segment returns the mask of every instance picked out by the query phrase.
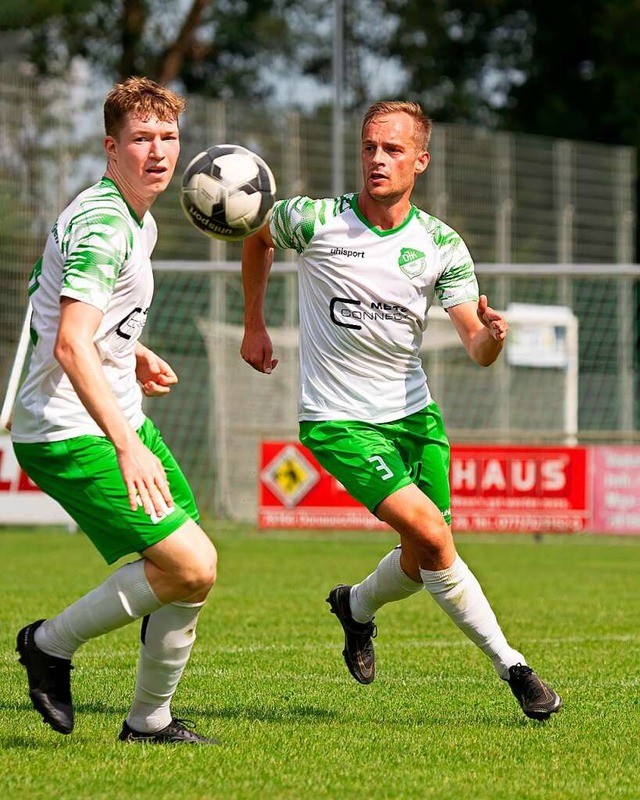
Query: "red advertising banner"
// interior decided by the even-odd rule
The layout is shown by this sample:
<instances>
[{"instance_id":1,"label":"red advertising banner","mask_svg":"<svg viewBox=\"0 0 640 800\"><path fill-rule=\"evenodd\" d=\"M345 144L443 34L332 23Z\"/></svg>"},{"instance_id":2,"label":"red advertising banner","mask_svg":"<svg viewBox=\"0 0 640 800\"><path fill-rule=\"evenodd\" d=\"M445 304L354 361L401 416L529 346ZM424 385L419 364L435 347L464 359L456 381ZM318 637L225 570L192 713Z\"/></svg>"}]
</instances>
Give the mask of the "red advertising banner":
<instances>
[{"instance_id":1,"label":"red advertising banner","mask_svg":"<svg viewBox=\"0 0 640 800\"><path fill-rule=\"evenodd\" d=\"M297 442L263 442L261 449L258 526L262 528L326 528L349 529L388 529L388 527L348 494L340 483L321 467L310 452Z\"/></svg>"},{"instance_id":2,"label":"red advertising banner","mask_svg":"<svg viewBox=\"0 0 640 800\"><path fill-rule=\"evenodd\" d=\"M453 528L460 531L556 532L574 532L589 529L591 521L591 499L587 481L588 451L583 447L542 447L520 446L489 447L456 445L452 447L450 476L452 499Z\"/></svg>"},{"instance_id":3,"label":"red advertising banner","mask_svg":"<svg viewBox=\"0 0 640 800\"><path fill-rule=\"evenodd\" d=\"M592 515L588 476L588 449L581 447L522 447L514 446L492 447L454 445L452 449L451 466L452 507L455 531L570 532L586 530L590 527ZM260 527L383 529L388 527L352 498L339 483L322 468L306 448L296 442L264 442L261 454L258 521Z\"/></svg>"}]
</instances>

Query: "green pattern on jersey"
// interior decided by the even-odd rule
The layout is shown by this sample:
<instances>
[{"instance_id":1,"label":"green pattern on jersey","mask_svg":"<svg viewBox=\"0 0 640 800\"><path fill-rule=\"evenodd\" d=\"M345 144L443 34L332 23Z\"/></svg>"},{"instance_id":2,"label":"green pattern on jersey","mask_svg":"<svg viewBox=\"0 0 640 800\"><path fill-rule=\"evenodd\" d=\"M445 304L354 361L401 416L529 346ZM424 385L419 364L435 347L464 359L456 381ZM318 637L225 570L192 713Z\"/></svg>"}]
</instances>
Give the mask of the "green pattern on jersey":
<instances>
[{"instance_id":1,"label":"green pattern on jersey","mask_svg":"<svg viewBox=\"0 0 640 800\"><path fill-rule=\"evenodd\" d=\"M43 260L42 256L36 263L33 268L31 274L29 278L28 287L28 295L29 297L39 288L40 278L42 271Z\"/></svg>"},{"instance_id":2,"label":"green pattern on jersey","mask_svg":"<svg viewBox=\"0 0 640 800\"><path fill-rule=\"evenodd\" d=\"M419 222L430 234L439 251L441 263L445 271L440 281L436 286L436 293L441 303L448 290L458 285L462 286L467 283L474 274L474 268L472 258L463 240L458 233L437 218L419 210L418 215ZM476 293L470 293L467 299L478 300Z\"/></svg>"},{"instance_id":3,"label":"green pattern on jersey","mask_svg":"<svg viewBox=\"0 0 640 800\"><path fill-rule=\"evenodd\" d=\"M97 287L101 293L112 294L122 264L128 259L133 246L133 235L128 223L122 213L122 197L112 181L102 180L98 186L99 194L92 199L92 203L98 200L98 205L84 205L69 221L60 244L65 261L62 279L62 286L81 293L92 293Z\"/></svg>"},{"instance_id":4,"label":"green pattern on jersey","mask_svg":"<svg viewBox=\"0 0 640 800\"><path fill-rule=\"evenodd\" d=\"M317 227L325 225L328 219L340 215L345 209L349 208L351 195L344 195L336 198L322 199L315 200L308 197L297 197L277 202L274 206L271 221L271 232L275 245L281 249L293 249L300 254L305 250L315 233ZM291 223L292 218L299 219L295 225Z\"/></svg>"}]
</instances>

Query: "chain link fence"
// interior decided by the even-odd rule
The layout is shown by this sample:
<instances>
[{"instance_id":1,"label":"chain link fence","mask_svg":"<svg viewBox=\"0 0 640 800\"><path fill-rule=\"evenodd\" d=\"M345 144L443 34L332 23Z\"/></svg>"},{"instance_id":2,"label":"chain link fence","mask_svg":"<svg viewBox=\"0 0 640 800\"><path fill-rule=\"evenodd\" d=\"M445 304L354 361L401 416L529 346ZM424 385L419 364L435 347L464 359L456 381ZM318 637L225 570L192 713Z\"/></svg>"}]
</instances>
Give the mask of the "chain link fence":
<instances>
[{"instance_id":1,"label":"chain link fence","mask_svg":"<svg viewBox=\"0 0 640 800\"><path fill-rule=\"evenodd\" d=\"M456 125L435 125L430 166L415 188L414 202L453 226L466 241L478 266L483 289L494 307L503 309L513 302L569 306L579 321L578 437L582 440L638 442L638 307L640 279L634 261L636 163L634 149L494 131ZM25 311L27 276L40 254L48 230L63 206L81 189L99 179L104 169L102 110L105 90L0 74L0 388L6 386ZM173 185L152 207L161 232L154 258L167 262L238 262L241 244L223 244L200 235L184 218L178 199L181 170L197 152L215 143L239 143L265 157L277 178L279 198L301 193L316 197L331 196L333 179L332 124L330 108L307 112L190 97L181 125L182 155ZM204 376L208 365L205 345L194 321L198 317L238 323L241 305L239 275L228 275L222 291L212 291L210 276L182 271L158 275L156 302L147 333L155 347L185 373ZM181 391L159 414L158 423L171 427L182 414L175 403L197 404L189 413L191 436L181 436L177 454L202 478L202 486L210 485L207 445L197 427L211 418L207 404L208 378L193 379L188 392ZM359 147L360 115L345 118L343 182L346 191L361 187ZM270 289L272 325L295 325L295 288L276 276ZM518 437L526 427L527 413L511 407ZM480 397L489 374L477 378ZM278 253L279 260L293 260L293 253ZM451 411L453 433L460 425Z\"/></svg>"}]
</instances>

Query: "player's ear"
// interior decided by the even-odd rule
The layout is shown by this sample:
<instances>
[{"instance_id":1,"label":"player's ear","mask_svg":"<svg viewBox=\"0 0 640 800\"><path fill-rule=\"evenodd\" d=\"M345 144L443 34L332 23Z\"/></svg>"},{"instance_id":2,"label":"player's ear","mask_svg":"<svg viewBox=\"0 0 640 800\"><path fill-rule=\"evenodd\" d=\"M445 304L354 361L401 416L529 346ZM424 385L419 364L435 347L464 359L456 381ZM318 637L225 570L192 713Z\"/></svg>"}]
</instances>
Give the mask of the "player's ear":
<instances>
[{"instance_id":1,"label":"player's ear","mask_svg":"<svg viewBox=\"0 0 640 800\"><path fill-rule=\"evenodd\" d=\"M104 143L103 144L106 155L110 158L115 152L116 144L115 139L111 136L107 135L104 139Z\"/></svg>"},{"instance_id":2,"label":"player's ear","mask_svg":"<svg viewBox=\"0 0 640 800\"><path fill-rule=\"evenodd\" d=\"M417 156L415 166L416 173L420 174L424 172L427 168L430 160L430 154L426 151Z\"/></svg>"}]
</instances>

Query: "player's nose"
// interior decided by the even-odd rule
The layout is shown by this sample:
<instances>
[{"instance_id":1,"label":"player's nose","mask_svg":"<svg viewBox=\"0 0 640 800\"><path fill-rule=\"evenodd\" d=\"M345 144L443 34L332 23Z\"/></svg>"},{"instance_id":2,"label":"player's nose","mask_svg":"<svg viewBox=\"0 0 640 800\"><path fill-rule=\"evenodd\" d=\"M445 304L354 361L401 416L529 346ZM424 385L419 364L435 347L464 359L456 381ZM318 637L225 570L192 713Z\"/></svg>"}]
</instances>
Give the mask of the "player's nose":
<instances>
[{"instance_id":1,"label":"player's nose","mask_svg":"<svg viewBox=\"0 0 640 800\"><path fill-rule=\"evenodd\" d=\"M154 137L151 142L151 145L149 153L150 157L159 160L163 158L165 153L164 148L164 144L163 140L159 137Z\"/></svg>"}]
</instances>

